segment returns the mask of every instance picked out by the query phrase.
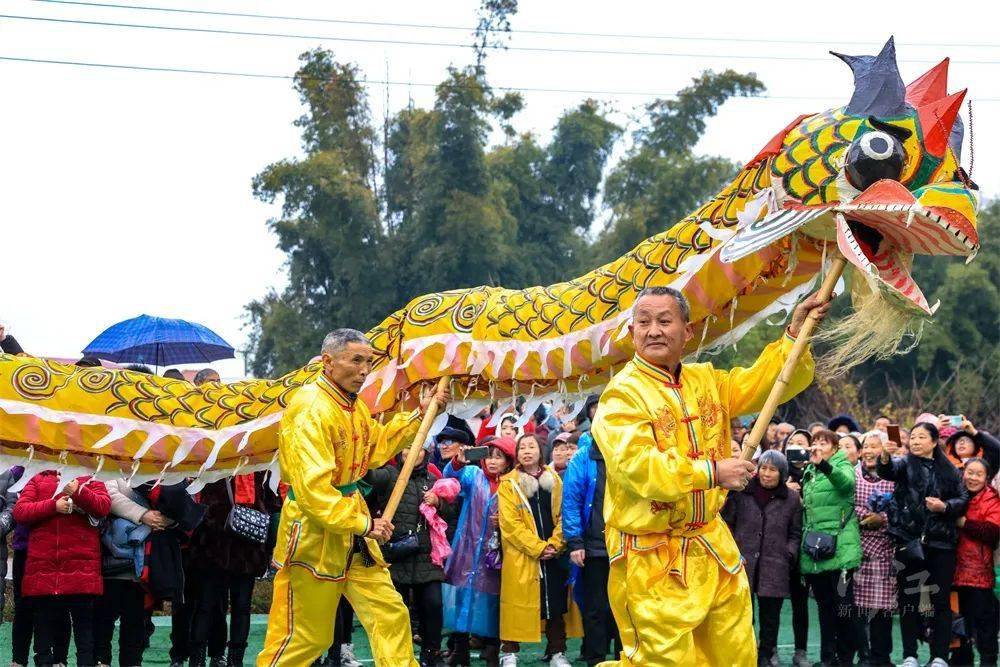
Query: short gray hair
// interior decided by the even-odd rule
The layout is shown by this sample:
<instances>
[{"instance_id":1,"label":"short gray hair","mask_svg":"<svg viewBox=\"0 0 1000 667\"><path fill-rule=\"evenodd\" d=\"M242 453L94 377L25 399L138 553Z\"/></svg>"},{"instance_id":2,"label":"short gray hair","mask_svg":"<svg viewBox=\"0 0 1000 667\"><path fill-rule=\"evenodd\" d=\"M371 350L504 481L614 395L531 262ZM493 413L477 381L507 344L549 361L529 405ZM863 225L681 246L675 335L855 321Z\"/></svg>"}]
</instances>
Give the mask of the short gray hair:
<instances>
[{"instance_id":1,"label":"short gray hair","mask_svg":"<svg viewBox=\"0 0 1000 667\"><path fill-rule=\"evenodd\" d=\"M667 286L651 286L649 287L644 287L638 294L635 301L636 305L643 297L650 296L670 296L676 301L680 309L685 322L689 322L691 313L690 304L684 295L677 289Z\"/></svg>"},{"instance_id":2,"label":"short gray hair","mask_svg":"<svg viewBox=\"0 0 1000 667\"><path fill-rule=\"evenodd\" d=\"M200 385L207 382L211 376L219 376L218 372L211 368L204 368L197 372L193 379L193 384Z\"/></svg>"},{"instance_id":3,"label":"short gray hair","mask_svg":"<svg viewBox=\"0 0 1000 667\"><path fill-rule=\"evenodd\" d=\"M757 463L758 471L762 465L770 465L776 468L779 472L779 483L784 484L788 478L789 472L787 459L783 453L777 450L767 450L760 455Z\"/></svg>"},{"instance_id":4,"label":"short gray hair","mask_svg":"<svg viewBox=\"0 0 1000 667\"><path fill-rule=\"evenodd\" d=\"M888 441L888 435L885 431L877 430L872 430L867 432L860 436L860 438L862 445L870 438L877 437L883 445Z\"/></svg>"},{"instance_id":5,"label":"short gray hair","mask_svg":"<svg viewBox=\"0 0 1000 667\"><path fill-rule=\"evenodd\" d=\"M357 330L348 328L341 328L328 333L325 337L322 344L321 353L330 354L335 354L341 351L350 343L358 343L370 346L371 342L363 333Z\"/></svg>"}]
</instances>

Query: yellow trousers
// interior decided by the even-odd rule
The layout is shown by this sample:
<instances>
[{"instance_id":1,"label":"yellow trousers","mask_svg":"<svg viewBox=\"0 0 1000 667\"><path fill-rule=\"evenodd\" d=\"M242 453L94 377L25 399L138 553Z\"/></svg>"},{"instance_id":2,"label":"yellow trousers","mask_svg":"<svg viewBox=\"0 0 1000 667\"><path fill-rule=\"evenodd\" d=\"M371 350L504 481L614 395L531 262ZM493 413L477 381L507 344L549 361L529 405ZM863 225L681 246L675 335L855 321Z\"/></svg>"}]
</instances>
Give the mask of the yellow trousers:
<instances>
[{"instance_id":1,"label":"yellow trousers","mask_svg":"<svg viewBox=\"0 0 1000 667\"><path fill-rule=\"evenodd\" d=\"M341 595L346 596L368 635L376 665L387 667L414 667L418 665L414 656L409 614L386 569L378 566L366 567L356 562L350 568L344 581L318 580L307 568L288 564L275 575L273 596L264 648L257 658L256 667L308 667L331 646L334 636L334 620Z\"/></svg>"},{"instance_id":2,"label":"yellow trousers","mask_svg":"<svg viewBox=\"0 0 1000 667\"><path fill-rule=\"evenodd\" d=\"M609 599L621 636L623 650L619 661L604 662L601 666L632 665L647 667L688 666L693 665L755 667L757 658L756 643L753 630L750 590L746 574L742 569L735 575L728 573L698 542L692 542L686 557L686 588L674 574L663 574L670 567L667 546L641 552L632 550L611 565L609 577Z\"/></svg>"}]
</instances>

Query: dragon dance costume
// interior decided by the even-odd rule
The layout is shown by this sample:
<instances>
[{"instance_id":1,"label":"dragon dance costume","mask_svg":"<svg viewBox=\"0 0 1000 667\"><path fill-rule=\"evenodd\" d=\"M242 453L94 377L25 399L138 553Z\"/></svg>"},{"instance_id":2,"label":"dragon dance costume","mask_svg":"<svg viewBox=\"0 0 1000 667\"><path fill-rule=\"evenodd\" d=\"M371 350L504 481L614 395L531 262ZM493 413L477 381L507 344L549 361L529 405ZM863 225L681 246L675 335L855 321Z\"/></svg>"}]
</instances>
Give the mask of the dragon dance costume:
<instances>
[{"instance_id":1,"label":"dragon dance costume","mask_svg":"<svg viewBox=\"0 0 1000 667\"><path fill-rule=\"evenodd\" d=\"M602 396L592 430L607 465L605 513L608 550L611 561L608 596L622 636L621 660L604 664L655 666L690 665L756 665L756 654L749 587L738 548L727 526L717 516L725 500L725 491L716 485L714 460L730 457L730 417L760 410L794 342L787 334L766 348L752 367L721 371L708 364L684 365L677 377L637 356L613 379ZM794 373L782 399L786 401L809 385L813 376L813 359L807 351Z\"/></svg>"},{"instance_id":2,"label":"dragon dance costume","mask_svg":"<svg viewBox=\"0 0 1000 667\"><path fill-rule=\"evenodd\" d=\"M258 667L306 667L333 643L333 621L341 595L347 597L368 634L376 664L388 667L415 666L408 610L393 585L376 541L364 537L372 522L357 484L369 468L381 466L412 442L419 427L419 411L398 415L383 426L373 419L366 405L322 375L302 387L292 398L281 420L279 454L282 477L291 487L282 510L273 564L277 567L265 646L257 661Z\"/></svg>"}]
</instances>

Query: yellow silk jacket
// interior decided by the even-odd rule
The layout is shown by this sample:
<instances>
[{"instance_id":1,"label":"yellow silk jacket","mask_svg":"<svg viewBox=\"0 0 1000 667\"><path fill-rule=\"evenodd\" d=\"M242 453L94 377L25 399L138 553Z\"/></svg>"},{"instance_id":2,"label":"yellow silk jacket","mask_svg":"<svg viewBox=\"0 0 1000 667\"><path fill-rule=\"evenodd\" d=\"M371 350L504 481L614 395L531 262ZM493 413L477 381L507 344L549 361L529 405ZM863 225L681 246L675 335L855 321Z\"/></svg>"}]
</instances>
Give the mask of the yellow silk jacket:
<instances>
[{"instance_id":1,"label":"yellow silk jacket","mask_svg":"<svg viewBox=\"0 0 1000 667\"><path fill-rule=\"evenodd\" d=\"M379 467L411 443L419 427L419 411L397 416L383 426L373 419L367 407L322 375L316 381L303 386L293 396L281 420L279 440L279 460L283 480L291 487L282 510L273 561L274 566L295 565L304 567L319 579L338 581L345 577L353 536L367 534L371 520L366 504L356 485L369 468ZM384 564L377 543L369 538L368 545L377 562Z\"/></svg>"},{"instance_id":2,"label":"yellow silk jacket","mask_svg":"<svg viewBox=\"0 0 1000 667\"><path fill-rule=\"evenodd\" d=\"M760 410L794 343L788 334L766 347L752 367L721 371L706 363L684 365L678 377L636 355L611 381L601 397L591 432L606 461L607 477L604 510L609 555L613 562L630 550L643 551L668 545L672 562L670 572L685 581L685 555L690 541L696 540L730 572L737 572L741 564L740 553L725 523L716 518L725 500L725 490L715 485L713 460L731 457L729 418ZM808 349L797 367L781 401L786 401L810 385L815 367Z\"/></svg>"},{"instance_id":3,"label":"yellow silk jacket","mask_svg":"<svg viewBox=\"0 0 1000 667\"><path fill-rule=\"evenodd\" d=\"M498 490L500 531L503 549L503 559L500 598L500 619L501 637L506 641L539 642L542 632L540 592L540 556L545 547L550 545L561 552L565 546L561 523L562 481L552 468L546 468L554 487L550 490L554 528L552 536L544 541L538 534L530 506L520 487L520 471L516 469L502 476Z\"/></svg>"}]
</instances>

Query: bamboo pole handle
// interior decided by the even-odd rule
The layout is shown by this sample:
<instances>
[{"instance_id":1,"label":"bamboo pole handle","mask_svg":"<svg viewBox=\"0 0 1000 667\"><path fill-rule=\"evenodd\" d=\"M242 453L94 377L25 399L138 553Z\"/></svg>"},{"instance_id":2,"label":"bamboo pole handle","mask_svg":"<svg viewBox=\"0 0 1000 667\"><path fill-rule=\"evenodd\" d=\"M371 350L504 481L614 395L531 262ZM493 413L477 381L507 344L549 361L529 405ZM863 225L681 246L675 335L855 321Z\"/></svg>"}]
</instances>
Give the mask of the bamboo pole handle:
<instances>
[{"instance_id":1,"label":"bamboo pole handle","mask_svg":"<svg viewBox=\"0 0 1000 667\"><path fill-rule=\"evenodd\" d=\"M415 467L417 458L427 437L431 426L437 417L439 409L437 401L432 400L423 417L416 436L409 449L407 456L382 515L383 519L391 523L393 517L398 508L412 472ZM450 378L449 376L442 376L435 389L435 394L447 388Z\"/></svg>"},{"instance_id":2,"label":"bamboo pole handle","mask_svg":"<svg viewBox=\"0 0 1000 667\"><path fill-rule=\"evenodd\" d=\"M742 460L752 460L772 418L781 402L781 398L802 355L809 344L812 333L818 321L812 310L802 326L781 371L766 400L743 447ZM833 260L830 270L817 294L824 304L831 299L835 285L845 269L847 262L843 257L838 257Z\"/></svg>"}]
</instances>

